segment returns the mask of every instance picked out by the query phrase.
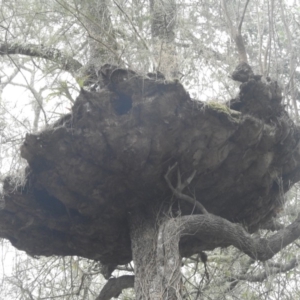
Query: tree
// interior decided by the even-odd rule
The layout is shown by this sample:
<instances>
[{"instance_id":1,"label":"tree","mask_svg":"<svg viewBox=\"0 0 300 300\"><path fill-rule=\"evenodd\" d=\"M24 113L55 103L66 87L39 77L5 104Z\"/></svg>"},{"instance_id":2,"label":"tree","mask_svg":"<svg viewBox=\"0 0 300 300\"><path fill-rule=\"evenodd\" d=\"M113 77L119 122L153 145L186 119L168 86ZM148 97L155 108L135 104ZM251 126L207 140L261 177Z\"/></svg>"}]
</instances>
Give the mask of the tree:
<instances>
[{"instance_id":1,"label":"tree","mask_svg":"<svg viewBox=\"0 0 300 300\"><path fill-rule=\"evenodd\" d=\"M75 23L71 30L80 35L80 28L85 28L89 41L83 49L74 36L74 55L67 54L68 44L63 39L57 44L65 46L60 49L43 44L3 41L0 46L1 54L7 56L20 54L49 61L76 77L81 89L70 113L63 115L43 131L27 134L21 149L21 155L28 163L23 184L17 184L12 176L4 180L4 208L0 211L1 236L9 240L16 247L32 255L76 255L101 262L104 278L109 279L97 299L108 299L118 295L125 288L134 285L137 299L178 299L184 294L180 269L183 257L199 254L205 263L205 251L232 245L251 258L248 268L254 260L267 261L298 238L300 234L299 216L286 227L275 228L274 218L283 205L282 194L288 191L299 179L299 129L285 111L280 88L276 81L256 75L249 65L241 30L248 2L243 7L237 33L231 30L238 38L237 44L241 63L231 77L242 82L238 96L225 104L214 102L205 104L192 98L177 79L171 79L180 72L180 47L176 48L175 30L179 5L173 1L150 1L149 9L138 13L136 19L130 14L126 3L103 1L90 1L85 4L56 1L47 21L43 18L34 20L38 22L57 22L62 8L65 17ZM135 277L124 275L117 278L109 278L118 265L128 264L132 259L134 263ZM134 44L125 44L123 50L121 41L132 32L136 33L131 39L150 54L146 60L141 50L136 51ZM263 227L277 229L276 233L266 238L250 236ZM130 30L122 30L118 24L119 17L126 20ZM151 29L151 41L147 40L146 15ZM40 109L36 109L37 119L42 110L41 96L36 97ZM62 85L64 93L72 100L68 87ZM166 63L170 57L176 57L175 65ZM222 55L208 49L214 55L222 62ZM229 14L226 21L233 27ZM228 13L225 0L222 8ZM140 4L133 1L132 5L137 8ZM160 72L167 73L167 80ZM42 60L40 66L47 67ZM7 25L6 34L11 32ZM89 50L87 57L84 48Z\"/></svg>"}]
</instances>

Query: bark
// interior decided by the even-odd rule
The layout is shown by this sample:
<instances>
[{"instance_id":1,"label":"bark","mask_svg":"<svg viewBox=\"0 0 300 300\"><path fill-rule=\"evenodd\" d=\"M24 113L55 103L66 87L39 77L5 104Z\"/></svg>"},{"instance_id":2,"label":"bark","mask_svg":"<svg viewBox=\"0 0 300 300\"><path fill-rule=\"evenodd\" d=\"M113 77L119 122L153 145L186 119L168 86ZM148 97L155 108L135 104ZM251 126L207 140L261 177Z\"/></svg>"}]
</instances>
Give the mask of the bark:
<instances>
[{"instance_id":1,"label":"bark","mask_svg":"<svg viewBox=\"0 0 300 300\"><path fill-rule=\"evenodd\" d=\"M247 63L248 61L247 53L243 39L242 34L242 27L246 11L250 0L246 1L242 15L240 19L239 24L234 24L233 19L235 18L229 12L229 10L227 6L227 2L226 0L222 0L222 6L230 32L231 36L231 37L234 41L237 49L238 54L239 62L243 62Z\"/></svg>"},{"instance_id":2,"label":"bark","mask_svg":"<svg viewBox=\"0 0 300 300\"><path fill-rule=\"evenodd\" d=\"M212 248L233 246L240 250L255 260L265 261L271 258L287 246L300 237L300 216L290 225L268 238L254 238L248 233L245 230L241 225L234 224L220 217L209 214L205 215L183 216L181 221L182 225L181 234L183 236L192 234L195 239L204 240L207 245L211 245ZM184 256L189 256L189 254L182 251ZM183 239L180 241L184 241L184 237Z\"/></svg>"},{"instance_id":3,"label":"bark","mask_svg":"<svg viewBox=\"0 0 300 300\"><path fill-rule=\"evenodd\" d=\"M6 43L0 43L0 55L23 55L32 57L37 58L42 58L53 62L57 64L59 68L70 73L70 74L81 82L80 85L85 86L91 86L95 84L99 80L98 73L99 70L93 65L89 65L84 67L80 62L73 58L65 54L58 49L54 48L49 48L42 45L26 44L10 43L4 42Z\"/></svg>"},{"instance_id":4,"label":"bark","mask_svg":"<svg viewBox=\"0 0 300 300\"><path fill-rule=\"evenodd\" d=\"M23 44L2 42L0 45L0 55L14 55L19 54L33 57L46 59L54 62L58 64L61 69L69 72L74 75L82 66L82 64L73 58L64 54L60 50L53 48L48 48L42 45L27 44Z\"/></svg>"},{"instance_id":5,"label":"bark","mask_svg":"<svg viewBox=\"0 0 300 300\"><path fill-rule=\"evenodd\" d=\"M157 275L156 260L157 234L157 230L154 217L152 218L147 217L140 211L139 213L135 212L129 212L130 216L130 235L132 243L131 245L134 264L135 272L135 285L136 299L154 299L157 292L157 285L160 283L155 280Z\"/></svg>"},{"instance_id":6,"label":"bark","mask_svg":"<svg viewBox=\"0 0 300 300\"><path fill-rule=\"evenodd\" d=\"M112 298L117 298L121 293L123 289L129 288L134 286L134 276L128 275L124 275L117 278L110 278L102 289L99 295L96 299L97 300L108 300Z\"/></svg>"},{"instance_id":7,"label":"bark","mask_svg":"<svg viewBox=\"0 0 300 300\"><path fill-rule=\"evenodd\" d=\"M154 210L151 218L146 216L140 210L130 213L130 227L132 246L133 259L135 267L135 285L136 299L181 299L181 257L179 251L180 228L176 218L172 218L168 222L164 222Z\"/></svg>"},{"instance_id":8,"label":"bark","mask_svg":"<svg viewBox=\"0 0 300 300\"><path fill-rule=\"evenodd\" d=\"M105 0L90 0L88 1L84 1L76 8L81 11L78 12L80 20L87 32L87 38L89 46L88 50L89 52L88 56L89 58L88 62L80 72L79 77L84 80L84 85L89 87L92 90L98 90L102 87L99 82L101 79L99 74L101 66L105 63L115 65L121 65L121 58L118 52L119 47L117 43L113 26L110 15L109 1Z\"/></svg>"},{"instance_id":9,"label":"bark","mask_svg":"<svg viewBox=\"0 0 300 300\"><path fill-rule=\"evenodd\" d=\"M248 76L240 87L240 91L236 98L224 105L217 103L204 104L191 98L178 81L168 81L162 78L141 76L130 70L120 69L106 65L101 71L103 89L98 93L82 90L72 109L72 113L64 116L40 133L27 135L21 149L21 156L27 160L28 164L23 184L18 184L13 178L7 177L4 183L3 208L0 212L0 236L10 240L14 246L32 255L76 255L100 261L103 266L104 274L108 278L116 266L128 263L133 259L136 270L135 287L138 299L155 299L159 298L176 299L181 297L180 265L181 257L188 257L199 252L232 245L256 260L266 261L300 236L300 222L299 217L290 225L267 239L255 239L249 233L256 231L274 217L283 204L282 193L288 191L300 178L300 130L287 115L281 102L281 92L276 82L263 82L255 75Z\"/></svg>"},{"instance_id":10,"label":"bark","mask_svg":"<svg viewBox=\"0 0 300 300\"><path fill-rule=\"evenodd\" d=\"M92 66L97 72L102 65L106 63L115 64L119 64L119 57L117 53L119 47L115 37L114 29L111 20L110 16L110 12L107 0L90 0L82 3L82 8L84 13L84 17L82 19L83 24L84 24L88 34L89 50L89 59L88 66Z\"/></svg>"},{"instance_id":11,"label":"bark","mask_svg":"<svg viewBox=\"0 0 300 300\"><path fill-rule=\"evenodd\" d=\"M166 0L162 1L154 0L150 0L151 22L151 29L153 50L154 56L156 60L156 64L155 69L165 74L167 78L176 78L178 75L178 69L177 56L175 44L175 30L177 18L177 9L176 0Z\"/></svg>"},{"instance_id":12,"label":"bark","mask_svg":"<svg viewBox=\"0 0 300 300\"><path fill-rule=\"evenodd\" d=\"M284 26L287 38L290 61L289 64L289 75L290 81L289 79L290 94L292 102L294 114L295 114L296 122L299 123L299 115L298 106L296 98L296 90L295 77L296 67L297 69L296 62L296 58L293 39L292 36L285 14L285 9L282 0L280 0L280 7L281 17L283 21Z\"/></svg>"},{"instance_id":13,"label":"bark","mask_svg":"<svg viewBox=\"0 0 300 300\"><path fill-rule=\"evenodd\" d=\"M242 226L235 224L216 216L209 214L171 218L159 224L157 215L150 222L139 210L137 214L130 213L131 227L131 236L133 256L133 260L135 264L135 283L136 299L181 299L181 252L185 257L191 254L179 250L180 241L182 247L185 236L193 236L194 239L205 240L208 246L210 243L212 249L219 247L226 247L231 245L237 248L254 260L258 260L265 261L271 258L288 245L300 237L300 215L291 225L268 238L254 238L245 231ZM263 281L267 276L266 272L255 276L242 275L234 279L253 281ZM273 272L277 273L289 270L297 266L297 260L294 259L286 265L274 268ZM202 249L198 249L199 254Z\"/></svg>"},{"instance_id":14,"label":"bark","mask_svg":"<svg viewBox=\"0 0 300 300\"><path fill-rule=\"evenodd\" d=\"M284 224L280 223L276 220L275 219L271 219L271 220L262 226L262 229L273 231L277 231L282 229L285 228Z\"/></svg>"},{"instance_id":15,"label":"bark","mask_svg":"<svg viewBox=\"0 0 300 300\"><path fill-rule=\"evenodd\" d=\"M299 265L298 260L298 258L294 258L285 264L280 264L275 267L266 267L269 269L265 271L258 274L253 275L249 274L245 274L237 276L236 276L230 279L233 281L238 281L242 280L250 282L262 282L268 278L269 276L273 276L280 273L285 273L293 269Z\"/></svg>"},{"instance_id":16,"label":"bark","mask_svg":"<svg viewBox=\"0 0 300 300\"><path fill-rule=\"evenodd\" d=\"M173 42L175 35L174 31L176 24L176 13L177 15L176 0L163 0L165 1L150 0L150 9L152 17L151 28L152 38L157 38L157 36L160 40L164 40L167 42Z\"/></svg>"}]
</instances>

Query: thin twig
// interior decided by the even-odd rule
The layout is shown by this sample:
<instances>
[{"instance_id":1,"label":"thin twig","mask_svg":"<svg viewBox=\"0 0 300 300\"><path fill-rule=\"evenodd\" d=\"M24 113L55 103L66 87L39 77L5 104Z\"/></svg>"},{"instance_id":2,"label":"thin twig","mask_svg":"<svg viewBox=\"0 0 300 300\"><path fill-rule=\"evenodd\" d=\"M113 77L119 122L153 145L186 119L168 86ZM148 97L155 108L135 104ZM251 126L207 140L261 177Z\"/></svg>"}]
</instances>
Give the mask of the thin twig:
<instances>
[{"instance_id":1,"label":"thin twig","mask_svg":"<svg viewBox=\"0 0 300 300\"><path fill-rule=\"evenodd\" d=\"M134 31L139 38L142 42L142 43L147 50L148 50L150 54L150 49L145 40L139 33L132 21L130 17L128 15L122 8L115 0L113 0L114 3L118 8L125 16L129 22Z\"/></svg>"},{"instance_id":2,"label":"thin twig","mask_svg":"<svg viewBox=\"0 0 300 300\"><path fill-rule=\"evenodd\" d=\"M170 166L164 177L169 187L172 191L176 197L180 199L190 203L195 206L204 214L208 214L208 213L204 206L194 198L191 197L182 193L182 190L191 183L196 174L196 171L193 172L191 176L186 179L184 183L181 183L181 177L179 169L178 170L177 175L178 179L177 186L178 187L174 188L169 179L169 175L173 169L177 166L177 161L171 168Z\"/></svg>"},{"instance_id":3,"label":"thin twig","mask_svg":"<svg viewBox=\"0 0 300 300\"><path fill-rule=\"evenodd\" d=\"M71 7L71 5L68 5L68 7L61 2L57 0L54 0L65 9L72 14L73 17L77 19L80 24L81 24L88 34L88 37L93 40L97 42L103 46L112 53L113 53L116 59L118 58L118 54L108 45L101 40L97 38L94 37L90 32L90 31L84 23L69 7ZM75 9L72 7L75 11L79 13L84 17L90 22L94 24L93 25L99 26L98 24L81 11L79 12L77 8ZM109 36L110 36L108 33L106 34Z\"/></svg>"}]
</instances>

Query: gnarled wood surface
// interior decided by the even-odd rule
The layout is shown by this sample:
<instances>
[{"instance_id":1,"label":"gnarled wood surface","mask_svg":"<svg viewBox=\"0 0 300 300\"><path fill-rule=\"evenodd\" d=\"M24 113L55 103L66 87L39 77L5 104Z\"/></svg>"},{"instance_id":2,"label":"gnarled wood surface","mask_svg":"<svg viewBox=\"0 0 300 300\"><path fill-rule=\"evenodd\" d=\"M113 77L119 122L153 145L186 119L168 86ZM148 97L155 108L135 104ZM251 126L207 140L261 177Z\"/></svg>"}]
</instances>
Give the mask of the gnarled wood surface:
<instances>
[{"instance_id":1,"label":"gnarled wood surface","mask_svg":"<svg viewBox=\"0 0 300 300\"><path fill-rule=\"evenodd\" d=\"M142 209L144 213L154 213L156 208L169 209L171 201L173 211L180 209L182 215L200 213L191 205L174 200L164 177L169 167L176 163L184 180L196 171L195 177L184 193L196 196L209 213L220 216L232 222L243 223L251 233L275 215L282 205L282 193L287 191L300 178L299 130L289 118L281 103L281 94L276 82L265 83L251 78L241 85L239 96L226 105L216 103L204 104L191 98L179 82L166 82L163 78L140 76L129 70L107 68L102 72L104 87L98 92L88 92L82 90L70 114L63 117L50 127L36 135L28 134L21 149L21 154L28 162L25 185L18 186L12 178L7 178L4 185L4 207L0 212L0 236L9 239L13 245L33 255L76 255L98 260L105 264L125 264L132 259L128 220L132 210ZM186 235L180 249L184 253L192 254L195 240ZM201 241L201 249L206 250L205 242ZM175 171L173 180L175 185L177 180Z\"/></svg>"}]
</instances>

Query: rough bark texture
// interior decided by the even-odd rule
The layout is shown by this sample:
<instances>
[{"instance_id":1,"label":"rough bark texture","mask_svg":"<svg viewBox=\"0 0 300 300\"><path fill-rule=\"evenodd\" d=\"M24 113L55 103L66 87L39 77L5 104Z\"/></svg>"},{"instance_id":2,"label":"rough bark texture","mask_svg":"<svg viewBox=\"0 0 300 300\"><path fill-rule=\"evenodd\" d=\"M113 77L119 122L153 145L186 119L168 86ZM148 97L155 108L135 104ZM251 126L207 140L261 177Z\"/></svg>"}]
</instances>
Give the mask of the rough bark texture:
<instances>
[{"instance_id":1,"label":"rough bark texture","mask_svg":"<svg viewBox=\"0 0 300 300\"><path fill-rule=\"evenodd\" d=\"M154 218L148 217L142 209L140 212L135 211L130 213L130 228L132 244L132 252L135 270L135 282L136 300L146 299L156 299L160 294L158 290L159 282L157 282L156 254L157 242L157 229Z\"/></svg>"},{"instance_id":2,"label":"rough bark texture","mask_svg":"<svg viewBox=\"0 0 300 300\"><path fill-rule=\"evenodd\" d=\"M7 55L12 55L19 54L34 57L38 57L47 59L56 63L64 70L70 72L74 74L77 71L82 67L81 63L71 57L67 56L57 49L53 48L48 48L42 45L26 44L20 44L16 43L10 44L6 42L5 43L1 42L0 45L0 56Z\"/></svg>"},{"instance_id":3,"label":"rough bark texture","mask_svg":"<svg viewBox=\"0 0 300 300\"><path fill-rule=\"evenodd\" d=\"M186 193L197 198L210 214L214 214L234 223L242 223L252 233L277 213L283 204L282 195L300 178L299 132L282 107L280 90L275 82L265 83L252 77L242 84L239 95L226 106L216 103L204 104L190 98L180 83L152 79L127 70L106 68L102 73L104 86L99 93L81 91L71 113L63 117L50 127L37 134L27 134L20 153L28 162L25 183L19 186L12 178L7 178L4 185L3 208L0 212L0 236L9 239L14 246L32 255L77 255L98 260L111 266L128 263L132 258L135 244L131 245L130 230L131 226L130 215L133 211L141 210L151 221L160 208L160 215L171 208L173 215L180 211L180 215L200 214L193 205L172 198L172 193L163 177L170 166L177 162L183 180L196 173ZM210 249L221 244L218 237L206 240L189 234L180 239L180 255L190 255L200 250ZM222 245L233 244L231 239ZM175 172L172 182L176 185ZM207 216L198 215L206 220Z\"/></svg>"},{"instance_id":4,"label":"rough bark texture","mask_svg":"<svg viewBox=\"0 0 300 300\"><path fill-rule=\"evenodd\" d=\"M149 217L149 213L145 214L142 210L138 210L130 214L130 227L132 246L132 253L135 266L135 285L136 299L141 300L152 299L150 300L167 299L180 299L182 282L181 281L181 258L179 252L179 242L181 235L181 229L180 218L172 218L169 220L159 220L158 215L153 214L154 218Z\"/></svg>"},{"instance_id":5,"label":"rough bark texture","mask_svg":"<svg viewBox=\"0 0 300 300\"><path fill-rule=\"evenodd\" d=\"M154 68L158 71L162 72L167 78L178 78L179 74L178 56L176 52L175 41L175 31L177 20L177 8L176 1L172 0L150 0L151 22L152 48L153 46L153 56L155 60L155 64Z\"/></svg>"}]
</instances>

